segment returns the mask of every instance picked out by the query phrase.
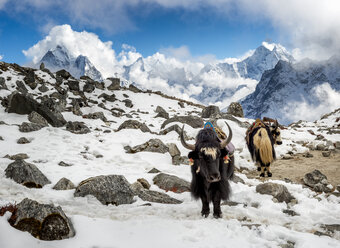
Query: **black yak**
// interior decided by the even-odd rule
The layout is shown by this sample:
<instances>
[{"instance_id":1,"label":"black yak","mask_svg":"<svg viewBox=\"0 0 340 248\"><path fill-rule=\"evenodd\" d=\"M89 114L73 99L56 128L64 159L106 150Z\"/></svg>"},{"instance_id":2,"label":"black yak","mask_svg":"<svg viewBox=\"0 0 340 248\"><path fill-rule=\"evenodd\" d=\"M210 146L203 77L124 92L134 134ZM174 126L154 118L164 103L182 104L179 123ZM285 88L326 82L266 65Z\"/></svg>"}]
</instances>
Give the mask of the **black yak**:
<instances>
[{"instance_id":1,"label":"black yak","mask_svg":"<svg viewBox=\"0 0 340 248\"><path fill-rule=\"evenodd\" d=\"M253 160L257 163L258 167L258 171L261 171L260 177L265 177L265 171L267 171L267 176L271 178L272 174L270 168L271 163L276 159L276 156L274 148L274 143L282 144L280 133L278 125L275 127L271 127L265 124L258 119L254 124L254 126L247 130L247 135L246 140L247 146Z\"/></svg>"},{"instance_id":2,"label":"black yak","mask_svg":"<svg viewBox=\"0 0 340 248\"><path fill-rule=\"evenodd\" d=\"M180 136L182 144L185 148L192 150L188 155L188 156L191 161L192 182L191 180L191 194L196 199L200 198L202 202L202 208L201 215L207 218L210 212L209 203L213 201L213 216L216 218L221 218L222 214L220 206L221 200L228 200L231 191L229 182L227 181L233 176L234 168L234 156L225 148L230 142L232 138L232 130L226 122L229 130L229 136L221 141L213 130L206 127L198 132L195 145L187 144L184 138L183 131L184 133L184 125Z\"/></svg>"}]
</instances>

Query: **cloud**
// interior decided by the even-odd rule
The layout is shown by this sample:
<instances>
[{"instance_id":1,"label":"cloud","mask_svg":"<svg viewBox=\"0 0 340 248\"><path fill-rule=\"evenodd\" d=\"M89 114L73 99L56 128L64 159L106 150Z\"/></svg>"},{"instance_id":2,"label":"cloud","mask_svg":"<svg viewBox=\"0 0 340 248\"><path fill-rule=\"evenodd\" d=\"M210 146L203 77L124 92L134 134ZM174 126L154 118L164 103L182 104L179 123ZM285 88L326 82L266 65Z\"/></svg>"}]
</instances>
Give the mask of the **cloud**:
<instances>
[{"instance_id":1,"label":"cloud","mask_svg":"<svg viewBox=\"0 0 340 248\"><path fill-rule=\"evenodd\" d=\"M2 60L4 56L0 54L0 60Z\"/></svg>"},{"instance_id":2,"label":"cloud","mask_svg":"<svg viewBox=\"0 0 340 248\"><path fill-rule=\"evenodd\" d=\"M329 83L325 83L315 87L312 91L311 97L315 103L313 104L309 103L306 99L300 102L293 102L289 103L287 107L281 112L285 113L287 121L296 121L301 119L309 121L313 121L319 119L323 115L332 111L340 107L340 92L336 91L332 89Z\"/></svg>"},{"instance_id":3,"label":"cloud","mask_svg":"<svg viewBox=\"0 0 340 248\"><path fill-rule=\"evenodd\" d=\"M58 45L64 46L69 51L71 56L76 57L80 55L87 56L96 67L105 77L113 75L115 67L117 63L115 52L112 48L112 41L102 42L96 34L87 32L85 31L79 32L72 30L71 25L62 25L60 26L56 26L52 28L46 37L30 48L23 51L24 55L35 63L38 63L48 50L53 49Z\"/></svg>"}]
</instances>

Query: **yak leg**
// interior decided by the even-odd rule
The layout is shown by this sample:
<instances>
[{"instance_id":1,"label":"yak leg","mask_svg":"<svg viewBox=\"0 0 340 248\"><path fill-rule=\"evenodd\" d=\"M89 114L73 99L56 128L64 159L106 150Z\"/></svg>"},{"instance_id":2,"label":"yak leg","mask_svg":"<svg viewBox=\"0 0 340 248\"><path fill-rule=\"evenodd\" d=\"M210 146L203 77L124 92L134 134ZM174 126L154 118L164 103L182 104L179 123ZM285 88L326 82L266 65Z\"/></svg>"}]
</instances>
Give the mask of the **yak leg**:
<instances>
[{"instance_id":1,"label":"yak leg","mask_svg":"<svg viewBox=\"0 0 340 248\"><path fill-rule=\"evenodd\" d=\"M264 174L265 168L266 167L261 164L261 172L260 177L265 177L265 172Z\"/></svg>"},{"instance_id":2,"label":"yak leg","mask_svg":"<svg viewBox=\"0 0 340 248\"><path fill-rule=\"evenodd\" d=\"M202 210L201 212L202 216L206 217L205 218L209 216L210 211L208 198L207 197L205 193L201 195L202 206Z\"/></svg>"},{"instance_id":3,"label":"yak leg","mask_svg":"<svg viewBox=\"0 0 340 248\"><path fill-rule=\"evenodd\" d=\"M221 198L220 191L218 190L214 190L216 191L212 194L213 206L213 216L216 218L221 218L222 216L221 208L220 206Z\"/></svg>"},{"instance_id":4,"label":"yak leg","mask_svg":"<svg viewBox=\"0 0 340 248\"><path fill-rule=\"evenodd\" d=\"M272 177L272 174L270 170L270 163L267 167L267 175L268 177Z\"/></svg>"}]
</instances>

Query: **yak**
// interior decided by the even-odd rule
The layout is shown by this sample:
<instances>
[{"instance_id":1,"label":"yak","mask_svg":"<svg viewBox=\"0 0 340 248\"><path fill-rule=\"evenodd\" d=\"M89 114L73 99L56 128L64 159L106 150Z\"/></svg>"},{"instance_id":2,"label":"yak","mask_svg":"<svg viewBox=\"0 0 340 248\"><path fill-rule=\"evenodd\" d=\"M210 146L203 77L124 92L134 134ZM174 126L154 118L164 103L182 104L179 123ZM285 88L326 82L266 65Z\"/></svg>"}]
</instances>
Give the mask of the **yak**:
<instances>
[{"instance_id":1,"label":"yak","mask_svg":"<svg viewBox=\"0 0 340 248\"><path fill-rule=\"evenodd\" d=\"M267 171L267 176L269 177L273 176L270 170L270 165L276 158L274 147L275 142L282 143L281 138L278 140L274 140L273 132L277 132L277 129L272 129L268 126L261 123L256 127L248 134L247 141L247 146L252 158L258 165L258 171L261 171L260 177L265 177L265 171ZM275 137L280 137L279 135Z\"/></svg>"},{"instance_id":2,"label":"yak","mask_svg":"<svg viewBox=\"0 0 340 248\"><path fill-rule=\"evenodd\" d=\"M232 131L229 125L226 122L229 132L229 136L220 141L217 135L213 129L205 128L200 130L197 135L195 145L187 143L184 138L184 124L180 136L182 145L192 151L187 155L191 162L191 170L192 176L191 187L190 185L192 195L196 200L200 198L202 202L202 209L201 213L203 217L208 217L210 213L209 203L213 202L213 216L216 218L221 218L222 214L220 205L222 200L228 200L231 192L230 185L228 180L232 178L234 171L234 156L225 148L230 142L232 138Z\"/></svg>"}]
</instances>

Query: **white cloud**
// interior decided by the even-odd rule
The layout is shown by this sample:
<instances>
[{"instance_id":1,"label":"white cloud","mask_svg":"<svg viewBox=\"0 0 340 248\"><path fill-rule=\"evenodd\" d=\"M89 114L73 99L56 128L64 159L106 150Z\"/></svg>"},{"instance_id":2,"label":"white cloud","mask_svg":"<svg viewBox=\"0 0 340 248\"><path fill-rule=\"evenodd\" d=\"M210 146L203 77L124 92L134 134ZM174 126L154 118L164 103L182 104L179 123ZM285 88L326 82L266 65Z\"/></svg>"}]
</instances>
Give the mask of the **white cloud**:
<instances>
[{"instance_id":1,"label":"white cloud","mask_svg":"<svg viewBox=\"0 0 340 248\"><path fill-rule=\"evenodd\" d=\"M71 54L71 56L76 57L81 54L87 56L96 67L106 77L114 75L114 68L117 63L116 59L115 52L112 48L112 41L102 42L96 34L84 31L80 32L75 31L68 25L54 26L45 38L27 50L22 51L27 58L32 59L33 63L38 63L40 60L48 50L53 49L58 45L64 46Z\"/></svg>"},{"instance_id":2,"label":"white cloud","mask_svg":"<svg viewBox=\"0 0 340 248\"><path fill-rule=\"evenodd\" d=\"M0 55L0 60L2 60L4 56L2 55Z\"/></svg>"},{"instance_id":3,"label":"white cloud","mask_svg":"<svg viewBox=\"0 0 340 248\"><path fill-rule=\"evenodd\" d=\"M309 103L305 99L301 102L290 102L283 112L286 116L287 121L296 121L301 119L309 121L313 121L319 119L323 115L332 111L340 107L340 93L332 89L329 83L325 83L317 86L312 90L313 94L311 97L314 102L313 104Z\"/></svg>"}]
</instances>

